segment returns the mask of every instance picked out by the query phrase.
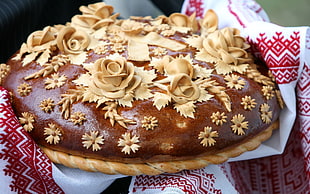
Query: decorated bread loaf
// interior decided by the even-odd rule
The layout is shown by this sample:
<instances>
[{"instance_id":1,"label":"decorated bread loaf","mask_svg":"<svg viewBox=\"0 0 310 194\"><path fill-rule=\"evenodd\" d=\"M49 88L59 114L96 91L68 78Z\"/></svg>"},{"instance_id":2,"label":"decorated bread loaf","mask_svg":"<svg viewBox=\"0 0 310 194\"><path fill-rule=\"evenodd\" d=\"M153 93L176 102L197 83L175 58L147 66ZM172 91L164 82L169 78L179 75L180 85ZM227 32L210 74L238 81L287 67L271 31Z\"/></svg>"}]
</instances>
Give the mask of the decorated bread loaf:
<instances>
[{"instance_id":1,"label":"decorated bread loaf","mask_svg":"<svg viewBox=\"0 0 310 194\"><path fill-rule=\"evenodd\" d=\"M283 103L277 86L264 64L257 60L248 52L249 46L238 30L233 28L218 29L218 20L216 14L211 10L206 13L204 18L197 20L194 14L188 17L179 13L174 13L168 17L160 16L154 19L150 17L132 17L128 19L118 19L119 14L113 14L113 7L102 2L80 7L81 15L73 16L71 22L64 25L47 26L42 30L32 33L14 56L5 64L1 64L1 85L11 92L13 108L22 126L53 162L90 171L98 171L109 174L157 174L204 167L209 164L219 164L246 151L254 149L271 136L272 130L278 127L278 116Z\"/></svg>"}]
</instances>

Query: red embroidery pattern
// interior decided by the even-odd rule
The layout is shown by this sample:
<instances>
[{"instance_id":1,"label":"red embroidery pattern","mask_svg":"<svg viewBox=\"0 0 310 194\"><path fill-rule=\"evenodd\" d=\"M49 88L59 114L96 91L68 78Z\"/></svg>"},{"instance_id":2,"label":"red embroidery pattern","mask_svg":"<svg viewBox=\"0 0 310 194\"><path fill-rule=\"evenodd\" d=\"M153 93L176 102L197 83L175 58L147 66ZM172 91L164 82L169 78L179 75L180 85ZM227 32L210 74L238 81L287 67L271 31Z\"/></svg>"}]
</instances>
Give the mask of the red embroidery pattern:
<instances>
[{"instance_id":1,"label":"red embroidery pattern","mask_svg":"<svg viewBox=\"0 0 310 194\"><path fill-rule=\"evenodd\" d=\"M250 3L246 6L250 8L249 9L253 11L257 14L262 13L260 12L264 11L262 7L254 1L253 0L252 4Z\"/></svg>"},{"instance_id":2,"label":"red embroidery pattern","mask_svg":"<svg viewBox=\"0 0 310 194\"><path fill-rule=\"evenodd\" d=\"M203 18L204 14L204 11L203 0L189 0L188 4L185 11L185 14L189 16L193 14L195 11L196 13L196 17L199 18Z\"/></svg>"},{"instance_id":3,"label":"red embroidery pattern","mask_svg":"<svg viewBox=\"0 0 310 194\"><path fill-rule=\"evenodd\" d=\"M246 161L234 162L229 163L230 167L228 171L232 174L232 179L231 181L235 183L235 188L241 193L307 193L309 190L309 183L304 170L304 165L303 154L300 141L300 137L298 137L298 129L296 129L290 137L286 147L285 152L281 155L274 156L257 159L250 160Z\"/></svg>"},{"instance_id":4,"label":"red embroidery pattern","mask_svg":"<svg viewBox=\"0 0 310 194\"><path fill-rule=\"evenodd\" d=\"M200 169L196 170L190 170L192 171L187 170L174 174L166 174L154 176L142 175L136 176L134 186L133 193L139 190L143 191L147 189L153 189L162 190L162 191L166 188L177 188L181 190L185 193L193 193L202 194L207 193L220 194L222 193L220 189L216 189L214 183L215 185L215 177L213 174L209 174L204 171L204 169Z\"/></svg>"},{"instance_id":5,"label":"red embroidery pattern","mask_svg":"<svg viewBox=\"0 0 310 194\"><path fill-rule=\"evenodd\" d=\"M298 99L299 115L302 116L306 116L310 117L310 70L308 66L306 65L305 65L297 85L297 93Z\"/></svg>"},{"instance_id":6,"label":"red embroidery pattern","mask_svg":"<svg viewBox=\"0 0 310 194\"><path fill-rule=\"evenodd\" d=\"M289 83L293 81L297 80L298 74L298 69L300 61L300 56L299 58L300 50L300 39L299 32L292 32L291 36L284 36L282 33L284 32L275 32L273 36L268 36L264 33L260 33L258 37L254 40L249 40L250 43L255 53L259 52L272 72L275 77L278 84L282 84ZM286 39L285 37L290 37Z\"/></svg>"},{"instance_id":7,"label":"red embroidery pattern","mask_svg":"<svg viewBox=\"0 0 310 194\"><path fill-rule=\"evenodd\" d=\"M300 122L299 123L300 127L297 129L299 129L300 137L304 154L305 167L306 169L305 170L308 180L310 180L310 70L309 65L305 64L299 80L297 86L297 94L298 104L297 102L298 110L298 114Z\"/></svg>"},{"instance_id":8,"label":"red embroidery pattern","mask_svg":"<svg viewBox=\"0 0 310 194\"><path fill-rule=\"evenodd\" d=\"M308 118L301 117L300 120L300 130L301 130L299 134L300 136L301 145L303 149L303 159L305 163L305 168L304 172L306 175L309 183L310 177L310 145L310 119ZM310 191L310 188L309 189Z\"/></svg>"},{"instance_id":9,"label":"red embroidery pattern","mask_svg":"<svg viewBox=\"0 0 310 194\"><path fill-rule=\"evenodd\" d=\"M245 28L248 24L254 21L264 21L268 19L263 16L264 11L260 5L255 2L257 1L251 0L244 1L236 0L228 0L228 6L227 4L228 12L232 15L230 16L234 17L241 27Z\"/></svg>"},{"instance_id":10,"label":"red embroidery pattern","mask_svg":"<svg viewBox=\"0 0 310 194\"><path fill-rule=\"evenodd\" d=\"M231 0L228 0L228 9L231 15L233 15L242 27L245 27L245 24L243 22L240 18L238 14L234 11L233 12L233 7L232 9L233 5L237 4L236 3L235 1L233 4ZM240 10L236 10L239 11L245 11L242 9L238 9ZM241 13L240 15L242 15Z\"/></svg>"},{"instance_id":11,"label":"red embroidery pattern","mask_svg":"<svg viewBox=\"0 0 310 194\"><path fill-rule=\"evenodd\" d=\"M6 160L8 164L5 169L3 169L5 176L11 176L13 180L9 186L13 192L26 194L27 193L63 193L62 189L55 183L52 177L52 166L51 162L36 145L20 125L14 114L9 102L10 97L7 91L0 87L0 97L1 95L0 104L0 130L0 144L5 146L0 152L0 160Z\"/></svg>"}]
</instances>

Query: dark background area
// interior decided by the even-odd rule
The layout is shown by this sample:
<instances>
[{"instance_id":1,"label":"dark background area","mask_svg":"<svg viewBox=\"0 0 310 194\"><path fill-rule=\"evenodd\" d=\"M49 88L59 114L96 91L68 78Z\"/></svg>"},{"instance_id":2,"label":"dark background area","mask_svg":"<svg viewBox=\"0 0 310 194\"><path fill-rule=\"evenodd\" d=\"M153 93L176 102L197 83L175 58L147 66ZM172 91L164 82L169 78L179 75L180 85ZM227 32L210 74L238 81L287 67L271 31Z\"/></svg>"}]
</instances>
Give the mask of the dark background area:
<instances>
[{"instance_id":1,"label":"dark background area","mask_svg":"<svg viewBox=\"0 0 310 194\"><path fill-rule=\"evenodd\" d=\"M26 42L28 36L34 31L41 30L46 26L50 26L60 24L64 24L71 21L71 17L77 14L80 14L79 7L82 5L87 5L92 3L101 2L97 0L0 0L0 63L5 63L20 47L23 42ZM163 13L168 15L173 12L180 11L183 0L151 0Z\"/></svg>"},{"instance_id":2,"label":"dark background area","mask_svg":"<svg viewBox=\"0 0 310 194\"><path fill-rule=\"evenodd\" d=\"M5 63L9 57L13 55L20 47L23 42L25 42L29 34L37 30L42 30L44 27L49 25L64 24L69 21L70 21L72 16L80 13L79 8L82 5L86 5L92 3L99 2L95 0L0 0L0 63Z\"/></svg>"}]
</instances>

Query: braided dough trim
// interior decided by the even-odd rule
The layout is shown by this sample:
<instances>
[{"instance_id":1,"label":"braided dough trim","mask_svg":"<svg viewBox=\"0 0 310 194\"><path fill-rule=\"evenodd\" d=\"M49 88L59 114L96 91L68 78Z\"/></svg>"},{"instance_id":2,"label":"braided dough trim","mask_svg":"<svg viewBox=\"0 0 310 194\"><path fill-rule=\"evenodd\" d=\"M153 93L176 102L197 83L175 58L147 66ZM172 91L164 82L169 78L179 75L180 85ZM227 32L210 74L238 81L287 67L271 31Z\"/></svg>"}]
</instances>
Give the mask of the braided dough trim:
<instances>
[{"instance_id":1,"label":"braided dough trim","mask_svg":"<svg viewBox=\"0 0 310 194\"><path fill-rule=\"evenodd\" d=\"M63 152L52 150L46 147L41 147L45 154L50 158L52 162L60 164L72 168L78 168L82 170L94 172L101 172L107 174L121 174L133 176L142 174L151 175L156 175L164 173L175 173L187 169L185 170L197 169L202 168L210 164L220 164L226 161L232 157L236 157L247 151L255 150L262 142L266 140L272 135L272 131L278 128L279 124L279 120L273 123L273 124L253 138L248 140L234 148L231 148L221 152L211 155L198 157L190 160L176 161L160 162L135 164L125 163L106 161L96 159L86 158L78 156L71 155Z\"/></svg>"}]
</instances>

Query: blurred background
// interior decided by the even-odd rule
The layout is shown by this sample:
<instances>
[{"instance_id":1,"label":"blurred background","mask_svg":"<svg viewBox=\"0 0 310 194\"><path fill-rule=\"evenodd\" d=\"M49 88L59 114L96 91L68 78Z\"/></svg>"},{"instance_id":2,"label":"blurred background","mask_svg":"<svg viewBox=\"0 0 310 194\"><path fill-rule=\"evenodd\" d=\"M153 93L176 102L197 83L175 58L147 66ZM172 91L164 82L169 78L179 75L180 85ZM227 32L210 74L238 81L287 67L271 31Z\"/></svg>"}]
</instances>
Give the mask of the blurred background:
<instances>
[{"instance_id":1,"label":"blurred background","mask_svg":"<svg viewBox=\"0 0 310 194\"><path fill-rule=\"evenodd\" d=\"M284 26L310 26L310 0L256 0L264 9L269 16L272 23L275 23Z\"/></svg>"},{"instance_id":2,"label":"blurred background","mask_svg":"<svg viewBox=\"0 0 310 194\"><path fill-rule=\"evenodd\" d=\"M279 25L286 26L310 26L310 0L256 0L263 8L269 16L271 21ZM121 13L121 16L125 17L125 18L131 15L138 15L143 16L150 15L154 17L158 15L162 14L162 12L152 4L152 2L148 0L105 0L106 3L115 6L115 11ZM154 0L155 3L159 0Z\"/></svg>"}]
</instances>

